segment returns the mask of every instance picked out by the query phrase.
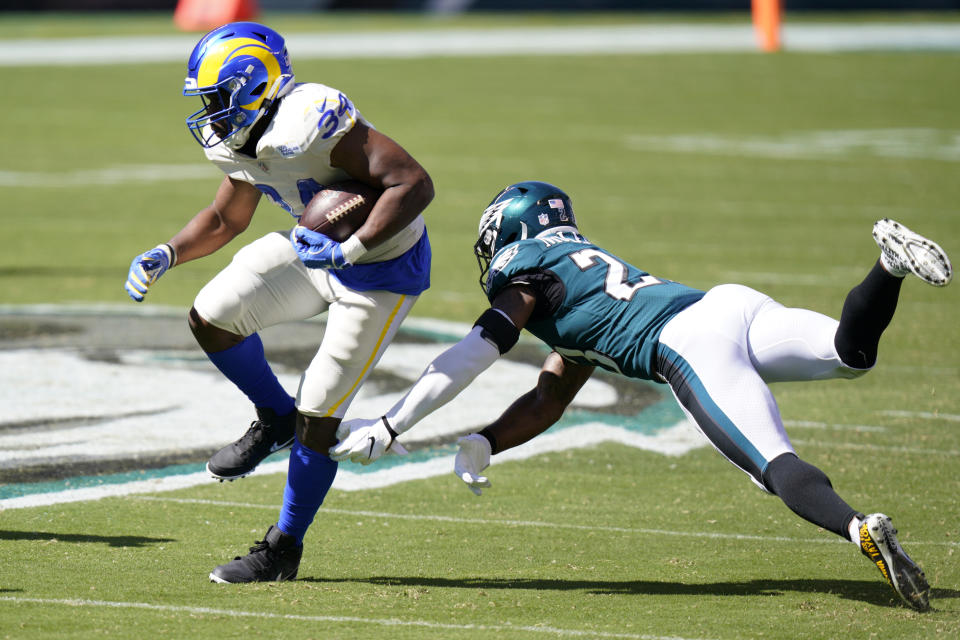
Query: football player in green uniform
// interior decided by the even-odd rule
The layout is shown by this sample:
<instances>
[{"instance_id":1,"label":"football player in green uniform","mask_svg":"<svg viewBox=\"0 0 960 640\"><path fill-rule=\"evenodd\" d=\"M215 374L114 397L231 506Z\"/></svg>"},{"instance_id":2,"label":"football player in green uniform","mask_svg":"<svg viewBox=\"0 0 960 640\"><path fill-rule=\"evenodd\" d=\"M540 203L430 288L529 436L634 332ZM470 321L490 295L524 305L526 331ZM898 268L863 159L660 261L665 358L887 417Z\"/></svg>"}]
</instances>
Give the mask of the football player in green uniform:
<instances>
[{"instance_id":1,"label":"football player in green uniform","mask_svg":"<svg viewBox=\"0 0 960 640\"><path fill-rule=\"evenodd\" d=\"M379 419L342 422L331 458L368 464L390 449L396 436L448 401L515 344L524 328L551 347L535 387L515 400L496 421L479 432L460 439L454 472L477 494L490 483L481 473L493 455L525 442L555 424L597 366L630 377L668 384L683 410L717 450L767 492L777 495L795 514L858 545L908 605L918 610L929 609L929 586L921 568L902 550L889 517L881 513L864 514L843 501L822 471L799 458L790 443L768 382L859 377L875 365L879 338L893 316L904 277L910 273L935 286L945 286L953 276L950 262L938 245L889 219L879 220L872 231L882 253L863 281L848 293L839 321L810 310L787 307L742 284L722 284L705 292L644 272L588 241L579 231L570 200L562 190L545 182L528 181L511 185L497 195L482 215L475 251L481 266L481 285L491 304L465 338L436 358L406 395Z\"/></svg>"}]
</instances>

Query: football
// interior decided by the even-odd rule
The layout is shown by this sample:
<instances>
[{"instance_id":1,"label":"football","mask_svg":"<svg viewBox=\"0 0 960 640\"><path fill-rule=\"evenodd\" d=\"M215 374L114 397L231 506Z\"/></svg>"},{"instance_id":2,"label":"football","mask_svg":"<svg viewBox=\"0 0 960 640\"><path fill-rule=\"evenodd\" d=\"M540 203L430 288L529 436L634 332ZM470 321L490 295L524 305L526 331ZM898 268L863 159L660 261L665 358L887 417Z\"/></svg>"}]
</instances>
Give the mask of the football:
<instances>
[{"instance_id":1,"label":"football","mask_svg":"<svg viewBox=\"0 0 960 640\"><path fill-rule=\"evenodd\" d=\"M331 184L313 196L307 205L299 220L298 224L311 230L319 232L339 242L343 242L365 222L377 199L382 192L364 183L354 180Z\"/></svg>"}]
</instances>

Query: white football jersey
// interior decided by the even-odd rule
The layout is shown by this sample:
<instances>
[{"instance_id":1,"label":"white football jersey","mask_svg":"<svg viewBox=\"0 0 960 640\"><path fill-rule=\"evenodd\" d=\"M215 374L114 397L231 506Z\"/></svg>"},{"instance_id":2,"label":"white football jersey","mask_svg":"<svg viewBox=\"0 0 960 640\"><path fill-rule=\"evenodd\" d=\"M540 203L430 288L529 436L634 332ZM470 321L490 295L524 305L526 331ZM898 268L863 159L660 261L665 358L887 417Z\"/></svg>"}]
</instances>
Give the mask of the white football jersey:
<instances>
[{"instance_id":1,"label":"white football jersey","mask_svg":"<svg viewBox=\"0 0 960 640\"><path fill-rule=\"evenodd\" d=\"M257 143L257 158L241 154L224 144L205 149L206 157L231 178L250 183L297 220L312 197L327 185L351 178L346 172L329 164L331 151L341 139L358 121L372 127L342 92L322 84L306 83L296 85L293 91L283 98L273 120ZM382 261L399 256L415 244L425 230L422 216L392 238L368 252L357 262L362 263Z\"/></svg>"}]
</instances>

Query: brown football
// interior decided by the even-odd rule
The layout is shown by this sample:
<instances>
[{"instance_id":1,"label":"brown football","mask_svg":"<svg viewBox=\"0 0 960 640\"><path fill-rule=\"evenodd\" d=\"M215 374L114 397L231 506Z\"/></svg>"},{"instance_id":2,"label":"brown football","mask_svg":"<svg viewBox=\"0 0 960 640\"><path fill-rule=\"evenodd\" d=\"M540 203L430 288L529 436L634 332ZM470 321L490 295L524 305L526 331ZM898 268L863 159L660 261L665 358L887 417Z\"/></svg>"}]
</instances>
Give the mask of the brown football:
<instances>
[{"instance_id":1,"label":"brown football","mask_svg":"<svg viewBox=\"0 0 960 640\"><path fill-rule=\"evenodd\" d=\"M301 216L298 224L312 230L317 231L339 242L343 242L365 222L375 203L382 191L356 180L348 180L329 185L312 197Z\"/></svg>"}]
</instances>

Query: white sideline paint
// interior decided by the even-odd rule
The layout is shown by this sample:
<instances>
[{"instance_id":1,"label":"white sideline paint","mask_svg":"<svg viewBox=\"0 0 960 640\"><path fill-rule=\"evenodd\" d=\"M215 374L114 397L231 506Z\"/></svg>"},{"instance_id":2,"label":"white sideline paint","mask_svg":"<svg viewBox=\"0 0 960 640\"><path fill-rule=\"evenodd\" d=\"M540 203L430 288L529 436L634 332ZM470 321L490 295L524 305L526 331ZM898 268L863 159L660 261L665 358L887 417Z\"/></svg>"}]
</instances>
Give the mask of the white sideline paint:
<instances>
[{"instance_id":1,"label":"white sideline paint","mask_svg":"<svg viewBox=\"0 0 960 640\"><path fill-rule=\"evenodd\" d=\"M339 509L323 507L321 513L326 513L359 517L446 522L459 524L496 525L519 527L566 529L622 533L664 535L674 537L780 542L795 544L820 543L833 544L848 544L846 540L832 536L813 538L804 538L743 534L715 533L702 531L637 528L597 525L581 525L535 521L469 518L423 514L409 514ZM139 496L139 500L240 508L278 510L280 506L237 502L150 496ZM918 541L911 539L909 545L960 547L960 542L932 542Z\"/></svg>"},{"instance_id":2,"label":"white sideline paint","mask_svg":"<svg viewBox=\"0 0 960 640\"><path fill-rule=\"evenodd\" d=\"M175 605L164 605L152 603L91 600L79 598L73 599L58 599L0 596L0 601L21 604L34 604L75 607L92 607L147 610L195 615L216 615L237 617L350 624L377 625L391 627L411 627L500 633L517 631L563 637L605 638L633 640L694 640L675 636L662 636L643 634L615 633L602 631L567 629L546 626L482 625L445 623L423 620L405 620L394 618L371 618L351 616L328 616L289 614Z\"/></svg>"},{"instance_id":3,"label":"white sideline paint","mask_svg":"<svg viewBox=\"0 0 960 640\"><path fill-rule=\"evenodd\" d=\"M294 33L285 36L292 60L370 58L411 58L459 56L641 54L709 52L756 52L758 48L753 28L745 14L743 24L655 24L578 26L354 32ZM56 39L15 39L0 41L0 66L51 66L112 65L175 62L183 63L196 43L196 34L116 36ZM788 21L784 26L782 40L787 51L810 52L873 50L935 50L954 51L960 49L960 24L918 23L903 24L803 23Z\"/></svg>"},{"instance_id":4,"label":"white sideline paint","mask_svg":"<svg viewBox=\"0 0 960 640\"><path fill-rule=\"evenodd\" d=\"M0 171L0 187L60 188L95 187L128 184L139 184L174 181L195 180L212 181L222 174L210 163L198 164L165 164L127 165L97 169L82 169L58 172L50 172Z\"/></svg>"},{"instance_id":5,"label":"white sideline paint","mask_svg":"<svg viewBox=\"0 0 960 640\"><path fill-rule=\"evenodd\" d=\"M629 149L644 152L658 152L797 160L858 158L864 156L899 159L926 159L950 162L960 162L960 132L930 128L888 128L873 129L793 131L774 135L720 135L707 132L669 135L629 135L624 138L624 145Z\"/></svg>"}]
</instances>

